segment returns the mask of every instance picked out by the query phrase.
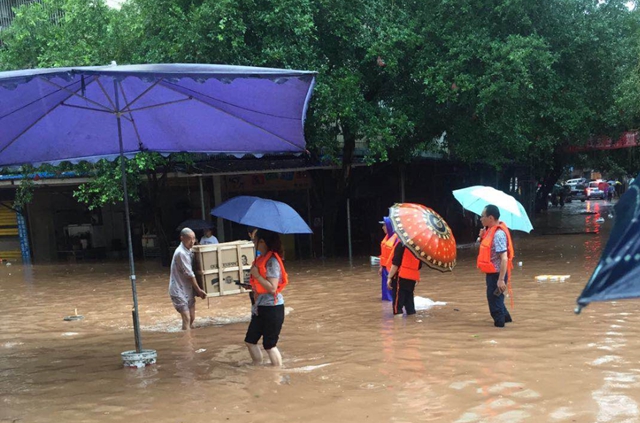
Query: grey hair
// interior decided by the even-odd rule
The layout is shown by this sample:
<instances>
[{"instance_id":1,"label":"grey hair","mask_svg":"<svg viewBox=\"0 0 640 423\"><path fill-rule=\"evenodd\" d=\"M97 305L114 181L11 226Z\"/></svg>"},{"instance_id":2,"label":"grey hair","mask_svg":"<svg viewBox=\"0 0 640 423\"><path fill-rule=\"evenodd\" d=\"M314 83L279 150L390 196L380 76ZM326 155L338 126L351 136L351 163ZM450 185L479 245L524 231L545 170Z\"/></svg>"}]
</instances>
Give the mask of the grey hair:
<instances>
[{"instance_id":1,"label":"grey hair","mask_svg":"<svg viewBox=\"0 0 640 423\"><path fill-rule=\"evenodd\" d=\"M192 234L195 235L194 231L189 228L185 227L185 228L181 230L180 235L181 238L184 237L188 236Z\"/></svg>"}]
</instances>

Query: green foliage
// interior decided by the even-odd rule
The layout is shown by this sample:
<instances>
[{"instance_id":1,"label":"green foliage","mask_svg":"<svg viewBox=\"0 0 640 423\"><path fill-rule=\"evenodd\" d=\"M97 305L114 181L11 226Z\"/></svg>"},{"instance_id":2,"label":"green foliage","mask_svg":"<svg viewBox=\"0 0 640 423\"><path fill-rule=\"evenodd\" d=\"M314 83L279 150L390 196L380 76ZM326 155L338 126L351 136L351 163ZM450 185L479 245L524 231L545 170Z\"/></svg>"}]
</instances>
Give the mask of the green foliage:
<instances>
[{"instance_id":1,"label":"green foliage","mask_svg":"<svg viewBox=\"0 0 640 423\"><path fill-rule=\"evenodd\" d=\"M32 166L22 166L22 178L16 190L13 206L14 209L18 210L25 209L28 204L32 201L33 197L33 191L35 187L35 184L32 178L34 170Z\"/></svg>"},{"instance_id":2,"label":"green foliage","mask_svg":"<svg viewBox=\"0 0 640 423\"><path fill-rule=\"evenodd\" d=\"M74 168L80 173L94 176L90 181L78 186L73 195L81 202L86 204L90 210L109 204L114 204L122 202L124 198L121 164L120 158L114 161L102 160L95 163L82 162ZM162 173L170 169L175 159L166 157L156 153L143 152L130 159L125 159L125 172L127 179L127 186L129 198L134 201L140 200L141 194L140 190L146 179L158 172ZM191 161L188 157L184 155L176 156L182 163Z\"/></svg>"},{"instance_id":3,"label":"green foliage","mask_svg":"<svg viewBox=\"0 0 640 423\"><path fill-rule=\"evenodd\" d=\"M407 2L408 7L414 8L416 31L427 41L415 55L417 76L424 83L423 94L438 106L430 108L432 119L441 123L441 128L447 132L447 144L454 156L468 162L481 161L500 167L513 161L538 165L549 163L564 145L585 143L590 136L618 130L621 123L615 108L615 93L637 49L637 40L632 36L637 26L637 17L627 9L624 1L608 1L602 2L571 0L536 2L522 0L500 1L465 0L458 2L432 0L418 3Z\"/></svg>"},{"instance_id":4,"label":"green foliage","mask_svg":"<svg viewBox=\"0 0 640 423\"><path fill-rule=\"evenodd\" d=\"M117 21L117 11L108 8L103 0L43 0L21 6L15 10L16 16L11 26L0 33L0 40L3 46L0 50L0 69L93 65L109 63L112 58L113 39L117 36L113 23Z\"/></svg>"},{"instance_id":5,"label":"green foliage","mask_svg":"<svg viewBox=\"0 0 640 423\"><path fill-rule=\"evenodd\" d=\"M585 169L595 169L599 171L609 179L621 179L625 177L636 177L640 169L640 151L637 149L619 149L621 150L603 151L594 151L578 154L574 160L574 166Z\"/></svg>"},{"instance_id":6,"label":"green foliage","mask_svg":"<svg viewBox=\"0 0 640 423\"><path fill-rule=\"evenodd\" d=\"M529 164L541 172L556 162L565 145L584 142L592 136L620 132L640 118L638 48L638 12L629 10L625 0L460 0L354 0L347 2L336 0L128 0L120 10L109 9L102 0L46 0L18 8L14 24L0 35L0 67L5 69L41 66L102 65L110 63L197 62L312 69L319 72L306 127L309 150L333 162L351 161L356 140L365 144L367 161L408 161L426 150L438 150L434 140L446 132L444 149L459 161L488 163L498 168L513 163ZM117 197L117 190L108 186L118 178L105 177L102 185L85 186L79 196L97 204ZM113 176L110 165L97 165L92 171Z\"/></svg>"},{"instance_id":7,"label":"green foliage","mask_svg":"<svg viewBox=\"0 0 640 423\"><path fill-rule=\"evenodd\" d=\"M94 164L83 163L79 167L84 169L88 174L94 175L90 182L85 183L78 186L73 195L78 201L86 204L90 210L101 207L108 204L113 204L122 202L124 197L123 193L122 178L120 167L120 158L112 162L105 160L101 160ZM140 180L135 163L126 159L126 170L129 198L134 201L139 199L138 189Z\"/></svg>"}]
</instances>

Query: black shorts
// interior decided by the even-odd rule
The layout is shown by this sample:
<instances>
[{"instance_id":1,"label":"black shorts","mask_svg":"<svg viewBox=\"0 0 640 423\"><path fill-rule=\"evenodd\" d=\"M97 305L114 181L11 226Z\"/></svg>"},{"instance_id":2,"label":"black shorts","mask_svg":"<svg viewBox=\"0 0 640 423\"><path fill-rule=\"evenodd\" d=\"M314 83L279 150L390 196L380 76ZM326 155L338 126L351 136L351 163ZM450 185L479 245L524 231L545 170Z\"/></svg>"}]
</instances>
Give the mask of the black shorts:
<instances>
[{"instance_id":1,"label":"black shorts","mask_svg":"<svg viewBox=\"0 0 640 423\"><path fill-rule=\"evenodd\" d=\"M284 305L276 306L258 306L258 315L253 315L245 337L245 343L257 344L261 337L263 338L263 346L266 351L276 347L284 320L285 314Z\"/></svg>"}]
</instances>

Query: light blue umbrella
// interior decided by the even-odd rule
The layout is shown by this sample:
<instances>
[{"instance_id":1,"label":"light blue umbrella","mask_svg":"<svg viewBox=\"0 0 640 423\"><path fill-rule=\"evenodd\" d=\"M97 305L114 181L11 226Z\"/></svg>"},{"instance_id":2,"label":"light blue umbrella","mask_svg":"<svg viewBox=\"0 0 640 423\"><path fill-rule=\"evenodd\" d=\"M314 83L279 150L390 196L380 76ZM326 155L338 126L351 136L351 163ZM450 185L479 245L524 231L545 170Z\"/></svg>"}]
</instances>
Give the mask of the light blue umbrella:
<instances>
[{"instance_id":1,"label":"light blue umbrella","mask_svg":"<svg viewBox=\"0 0 640 423\"><path fill-rule=\"evenodd\" d=\"M527 232L527 233L534 229L523 206L513 197L503 192L490 187L479 185L453 191L453 195L465 209L477 214L481 215L484 208L488 205L492 204L498 207L500 211L500 220L504 222L511 230L517 230Z\"/></svg>"},{"instance_id":2,"label":"light blue umbrella","mask_svg":"<svg viewBox=\"0 0 640 423\"><path fill-rule=\"evenodd\" d=\"M287 204L277 201L251 196L239 196L230 199L210 211L212 215L245 225L268 230L282 234L308 234L313 233L311 229L297 212Z\"/></svg>"}]
</instances>

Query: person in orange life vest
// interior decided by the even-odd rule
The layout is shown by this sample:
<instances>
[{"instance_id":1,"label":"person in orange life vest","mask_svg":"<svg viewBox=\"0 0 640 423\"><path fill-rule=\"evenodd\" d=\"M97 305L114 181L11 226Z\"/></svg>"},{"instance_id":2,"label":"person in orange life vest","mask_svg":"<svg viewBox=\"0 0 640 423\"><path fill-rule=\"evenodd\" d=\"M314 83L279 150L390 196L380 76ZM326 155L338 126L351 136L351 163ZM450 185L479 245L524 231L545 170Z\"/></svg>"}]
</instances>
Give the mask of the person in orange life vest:
<instances>
[{"instance_id":1,"label":"person in orange life vest","mask_svg":"<svg viewBox=\"0 0 640 423\"><path fill-rule=\"evenodd\" d=\"M392 293L392 304L394 316L402 316L404 306L407 316L415 314L414 293L415 287L420 279L420 270L422 266L422 262L409 250L399 241L394 249L393 255L390 260L390 266L388 278L388 288Z\"/></svg>"},{"instance_id":2,"label":"person in orange life vest","mask_svg":"<svg viewBox=\"0 0 640 423\"><path fill-rule=\"evenodd\" d=\"M483 226L479 236L481 241L477 264L480 271L486 274L486 292L490 313L496 327L504 327L506 323L512 322L511 316L504 303L504 292L507 288L509 273L512 267L513 253L513 246L509 230L503 222L499 221L501 211L494 205L488 205L484 209L480 218Z\"/></svg>"},{"instance_id":3,"label":"person in orange life vest","mask_svg":"<svg viewBox=\"0 0 640 423\"><path fill-rule=\"evenodd\" d=\"M283 253L279 234L259 228L253 238L258 254L251 269L251 284L255 302L252 308L251 320L245 337L245 341L254 364L262 364L262 354L257 344L261 337L265 349L273 366L282 366L282 359L277 344L285 316L284 299L281 293L288 282L288 277L281 258Z\"/></svg>"},{"instance_id":4,"label":"person in orange life vest","mask_svg":"<svg viewBox=\"0 0 640 423\"><path fill-rule=\"evenodd\" d=\"M380 260L380 266L378 271L378 275L381 276L381 292L383 301L392 301L392 296L390 291L387 286L388 274L389 267L387 267L388 262L397 242L397 236L394 231L390 219L384 216L384 220L379 222L382 226L385 236L380 245L381 249Z\"/></svg>"}]
</instances>

